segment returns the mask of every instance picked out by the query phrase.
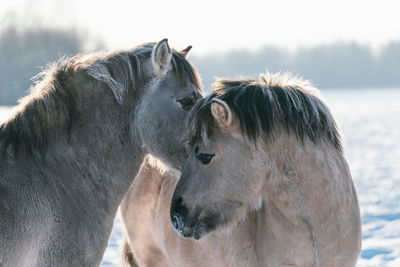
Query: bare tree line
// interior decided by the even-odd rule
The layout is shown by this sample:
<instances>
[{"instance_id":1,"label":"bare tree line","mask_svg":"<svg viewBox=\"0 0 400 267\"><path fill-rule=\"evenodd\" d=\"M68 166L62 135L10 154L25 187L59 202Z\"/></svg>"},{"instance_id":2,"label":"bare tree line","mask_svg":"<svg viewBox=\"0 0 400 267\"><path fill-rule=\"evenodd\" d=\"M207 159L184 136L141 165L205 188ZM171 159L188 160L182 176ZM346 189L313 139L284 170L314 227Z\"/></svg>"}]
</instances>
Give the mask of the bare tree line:
<instances>
[{"instance_id":1,"label":"bare tree line","mask_svg":"<svg viewBox=\"0 0 400 267\"><path fill-rule=\"evenodd\" d=\"M206 88L210 88L215 76L224 77L235 77L239 75L249 76L253 76L266 71L267 69L272 72L283 71L288 71L305 77L322 89L331 88L367 88L400 87L400 41L390 43L383 47L376 53L369 46L356 43L349 43L339 42L326 45L320 45L312 47L300 48L293 52L273 46L266 46L258 51L254 52L244 50L232 51L222 55L209 55L202 57L193 57L192 60L202 76L203 82Z\"/></svg>"},{"instance_id":2,"label":"bare tree line","mask_svg":"<svg viewBox=\"0 0 400 267\"><path fill-rule=\"evenodd\" d=\"M31 79L45 68L50 63L55 61L64 56L70 56L86 50L86 45L89 41L84 34L75 29L54 29L43 27L33 27L20 29L16 24L11 24L0 32L0 105L14 105L18 99L26 94L33 83ZM93 47L96 50L105 48L100 41Z\"/></svg>"},{"instance_id":3,"label":"bare tree line","mask_svg":"<svg viewBox=\"0 0 400 267\"><path fill-rule=\"evenodd\" d=\"M293 53L275 46L267 46L255 52L244 50L229 51L223 54L212 54L201 56L192 56L191 60L197 68L202 77L206 90L210 89L215 76L224 77L236 77L242 75L248 75L253 76L266 70L274 72L279 71L289 71L303 76L311 80L322 89L329 88L400 87L400 40L388 44L377 53L373 52L369 46L356 43L335 43L304 48L300 48ZM89 41L85 36L75 29L52 29L44 27L35 27L19 29L15 24L11 24L0 32L0 105L14 105L18 98L26 94L32 83L31 78L41 71L48 63L66 55L72 55L84 51ZM104 49L104 45L99 41L93 49Z\"/></svg>"}]
</instances>

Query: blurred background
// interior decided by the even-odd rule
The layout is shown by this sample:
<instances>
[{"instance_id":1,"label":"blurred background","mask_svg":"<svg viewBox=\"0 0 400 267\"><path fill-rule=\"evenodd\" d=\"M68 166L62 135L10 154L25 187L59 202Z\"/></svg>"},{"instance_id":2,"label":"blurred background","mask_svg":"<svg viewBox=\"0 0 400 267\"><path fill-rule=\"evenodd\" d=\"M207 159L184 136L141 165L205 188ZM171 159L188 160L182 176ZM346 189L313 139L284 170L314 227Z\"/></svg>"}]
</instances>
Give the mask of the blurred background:
<instances>
[{"instance_id":1,"label":"blurred background","mask_svg":"<svg viewBox=\"0 0 400 267\"><path fill-rule=\"evenodd\" d=\"M274 72L288 70L311 80L320 88L391 88L400 86L400 21L396 1L348 1L344 0L326 1L309 0L303 1L253 1L204 1L191 3L187 1L115 1L41 0L16 0L3 2L0 12L0 105L14 105L17 99L25 94L31 84L30 79L49 63L63 56L84 52L130 48L144 42L160 40L165 37L169 38L171 46L181 49L193 44L191 60L200 72L205 88L209 90L215 76L234 77L241 75L256 75L267 70Z\"/></svg>"},{"instance_id":2,"label":"blurred background","mask_svg":"<svg viewBox=\"0 0 400 267\"><path fill-rule=\"evenodd\" d=\"M183 49L188 45L194 45L189 59L199 71L206 91L210 90L215 77L234 77L246 75L254 76L266 71L289 71L309 79L320 89L342 130L346 153L359 196L363 221L363 247L358 266L400 266L400 190L395 189L400 186L400 73L400 3L396 0L371 1L367 0L302 0L257 1L219 0L188 1L174 0L165 1L35 0L15 0L2 2L0 10L0 121L8 116L19 98L27 94L32 83L31 79L51 62L63 57L82 52L131 48L141 43L160 40L167 37L171 46L177 49ZM120 247L123 237L123 228L118 217L102 265L117 266L120 258Z\"/></svg>"}]
</instances>

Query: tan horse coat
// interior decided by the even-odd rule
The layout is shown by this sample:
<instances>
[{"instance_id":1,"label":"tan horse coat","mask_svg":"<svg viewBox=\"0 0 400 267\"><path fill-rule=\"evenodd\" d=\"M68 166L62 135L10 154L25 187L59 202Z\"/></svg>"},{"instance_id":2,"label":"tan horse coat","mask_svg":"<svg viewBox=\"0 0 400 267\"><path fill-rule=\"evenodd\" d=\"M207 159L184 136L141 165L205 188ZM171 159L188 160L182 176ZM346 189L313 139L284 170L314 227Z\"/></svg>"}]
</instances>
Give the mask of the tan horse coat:
<instances>
[{"instance_id":1,"label":"tan horse coat","mask_svg":"<svg viewBox=\"0 0 400 267\"><path fill-rule=\"evenodd\" d=\"M306 223L295 221L287 221L276 206L283 205L272 198L262 203L260 209L247 214L239 224L220 231L215 231L198 240L181 238L172 226L169 212L171 199L180 173L160 167L160 162L149 156L142 165L138 174L120 206L120 210L127 232L127 237L138 265L147 267L154 266L205 266L209 267L236 266L354 266L359 255L361 238L359 217L350 222L343 222L349 225L345 232L336 232L336 225L321 225L320 229L310 229ZM359 209L353 185L350 179L343 188L346 193L349 206L342 209L345 213L347 209ZM339 214L331 214L327 211L320 214L339 218ZM324 208L323 199L317 200ZM340 256L334 255L338 251L342 252ZM328 196L324 200L330 200ZM318 250L313 249L318 246Z\"/></svg>"}]
</instances>

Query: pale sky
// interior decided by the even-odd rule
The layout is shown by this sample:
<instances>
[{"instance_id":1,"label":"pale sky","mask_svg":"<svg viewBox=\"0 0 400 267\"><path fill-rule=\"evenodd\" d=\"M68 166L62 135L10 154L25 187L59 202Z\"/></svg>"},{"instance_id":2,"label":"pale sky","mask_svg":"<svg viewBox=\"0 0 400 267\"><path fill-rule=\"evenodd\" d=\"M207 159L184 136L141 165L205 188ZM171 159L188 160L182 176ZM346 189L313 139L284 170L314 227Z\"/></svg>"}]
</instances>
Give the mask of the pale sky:
<instances>
[{"instance_id":1,"label":"pale sky","mask_svg":"<svg viewBox=\"0 0 400 267\"><path fill-rule=\"evenodd\" d=\"M292 49L298 47L338 41L356 41L378 47L392 40L400 40L400 0L288 0L263 1L249 0L242 1L230 0L208 0L196 1L170 0L158 1L114 0L110 1L90 0L9 0L1 3L0 19L12 9L24 24L40 21L44 24L54 27L74 27L87 29L91 36L100 37L111 49L127 48L149 41L157 41L167 36L171 45L179 50L190 44L194 46L194 51L199 54L236 49L256 49L266 45L275 45Z\"/></svg>"}]
</instances>

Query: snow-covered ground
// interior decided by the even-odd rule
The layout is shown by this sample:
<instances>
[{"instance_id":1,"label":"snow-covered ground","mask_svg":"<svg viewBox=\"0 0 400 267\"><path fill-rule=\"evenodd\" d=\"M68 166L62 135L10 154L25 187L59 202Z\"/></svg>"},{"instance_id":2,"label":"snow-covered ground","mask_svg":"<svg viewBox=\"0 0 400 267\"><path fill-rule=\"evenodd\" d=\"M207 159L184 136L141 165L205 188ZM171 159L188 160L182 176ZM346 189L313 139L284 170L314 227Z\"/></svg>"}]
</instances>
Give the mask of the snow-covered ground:
<instances>
[{"instance_id":1,"label":"snow-covered ground","mask_svg":"<svg viewBox=\"0 0 400 267\"><path fill-rule=\"evenodd\" d=\"M342 131L345 152L356 186L360 203L363 223L363 236L362 251L357 266L400 266L400 120L400 90L377 89L373 90L339 90L323 91L323 95L339 125ZM116 218L107 249L101 266L119 266L121 248L123 241L123 226L120 220ZM0 107L0 121L9 114L10 109Z\"/></svg>"},{"instance_id":2,"label":"snow-covered ground","mask_svg":"<svg viewBox=\"0 0 400 267\"><path fill-rule=\"evenodd\" d=\"M363 228L362 252L357 266L400 266L400 90L376 90L324 91L323 94L341 128L345 143L345 151L357 190L361 209Z\"/></svg>"}]
</instances>

